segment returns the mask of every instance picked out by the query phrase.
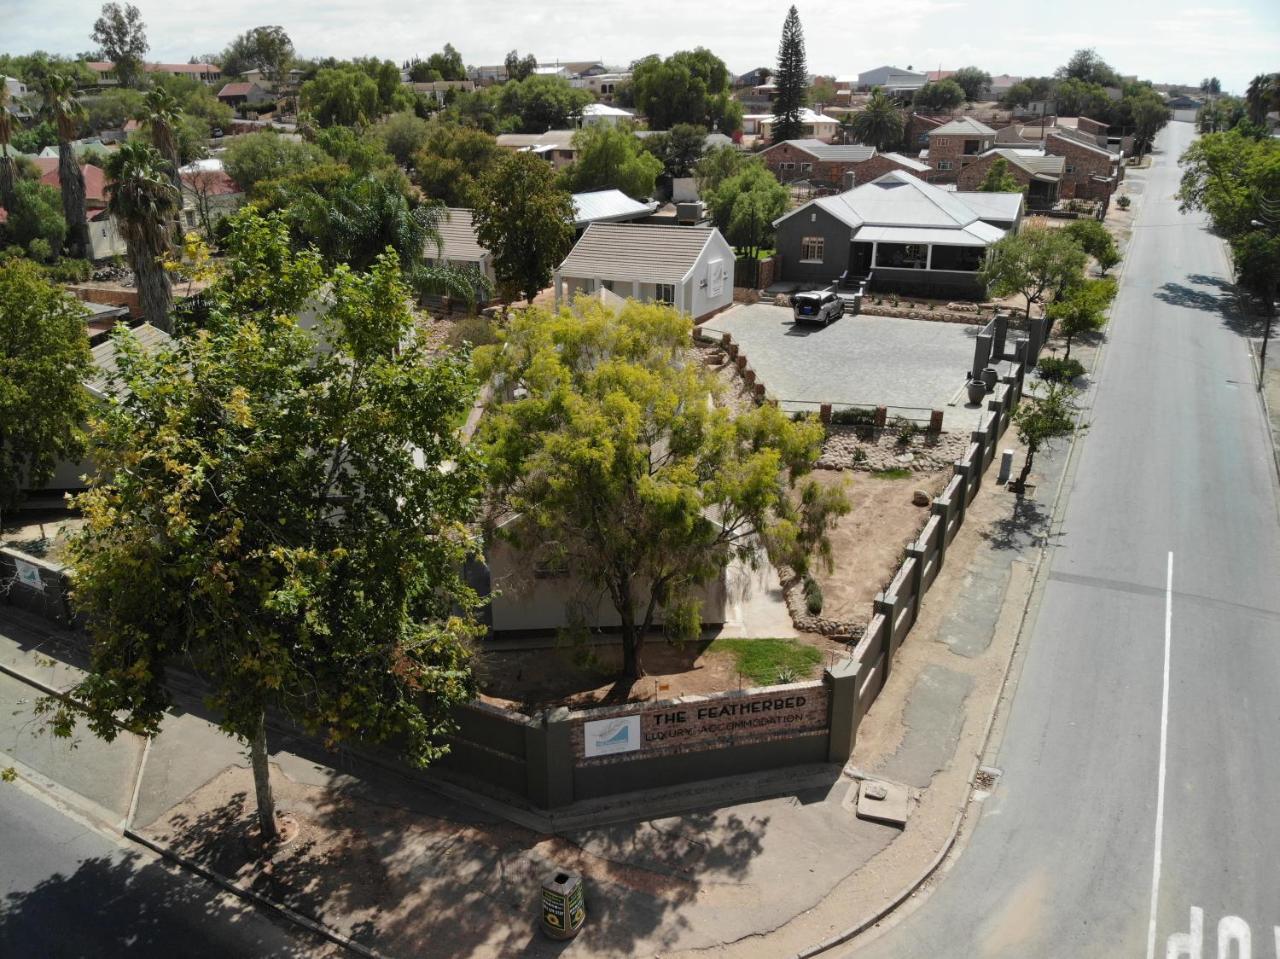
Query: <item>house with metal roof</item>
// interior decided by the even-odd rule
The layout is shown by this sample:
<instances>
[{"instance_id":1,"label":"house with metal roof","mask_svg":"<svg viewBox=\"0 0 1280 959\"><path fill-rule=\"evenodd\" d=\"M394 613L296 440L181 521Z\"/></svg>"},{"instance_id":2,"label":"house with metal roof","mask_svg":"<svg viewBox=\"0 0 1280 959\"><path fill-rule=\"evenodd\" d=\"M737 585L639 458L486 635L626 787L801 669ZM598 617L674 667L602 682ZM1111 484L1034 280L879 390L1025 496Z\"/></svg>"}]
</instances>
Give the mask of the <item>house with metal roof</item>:
<instances>
[{"instance_id":1,"label":"house with metal roof","mask_svg":"<svg viewBox=\"0 0 1280 959\"><path fill-rule=\"evenodd\" d=\"M630 123L635 121L636 115L630 111L602 103L592 103L587 105L582 109L579 121L582 127L601 125L615 126L620 123Z\"/></svg>"},{"instance_id":2,"label":"house with metal roof","mask_svg":"<svg viewBox=\"0 0 1280 959\"><path fill-rule=\"evenodd\" d=\"M889 66L883 66L862 72L857 75L857 85L859 89L868 90L878 86L888 94L911 93L923 86L927 81L926 74Z\"/></svg>"},{"instance_id":3,"label":"house with metal roof","mask_svg":"<svg viewBox=\"0 0 1280 959\"><path fill-rule=\"evenodd\" d=\"M549 130L543 133L535 134L510 133L497 135L496 141L498 146L517 152L529 152L545 158L556 170L566 166L576 158L576 149L572 143L576 130L565 130Z\"/></svg>"},{"instance_id":4,"label":"house with metal roof","mask_svg":"<svg viewBox=\"0 0 1280 959\"><path fill-rule=\"evenodd\" d=\"M599 222L627 222L645 218L653 214L658 208L658 203L654 201L646 202L636 201L618 189L610 189L572 194L575 229L582 230L592 223Z\"/></svg>"},{"instance_id":5,"label":"house with metal roof","mask_svg":"<svg viewBox=\"0 0 1280 959\"><path fill-rule=\"evenodd\" d=\"M1066 161L1064 157L1045 153L1041 148L1029 147L997 147L984 153L960 170L955 180L959 190L977 190L996 160L1002 158L1006 161L1008 172L1023 188L1028 209L1039 210L1051 209L1058 199Z\"/></svg>"},{"instance_id":6,"label":"house with metal roof","mask_svg":"<svg viewBox=\"0 0 1280 959\"><path fill-rule=\"evenodd\" d=\"M669 304L698 320L732 304L735 256L733 250L717 229L647 224L592 222L554 274L553 283L557 305L580 294L592 295L602 288L625 298Z\"/></svg>"},{"instance_id":7,"label":"house with metal roof","mask_svg":"<svg viewBox=\"0 0 1280 959\"><path fill-rule=\"evenodd\" d=\"M986 295L977 275L989 246L1019 226L1023 204L1022 193L1001 194L948 191L900 170L838 195L818 198L775 220L775 246L781 259L780 280L805 285L856 284L867 281L871 289L971 297Z\"/></svg>"},{"instance_id":8,"label":"house with metal roof","mask_svg":"<svg viewBox=\"0 0 1280 959\"><path fill-rule=\"evenodd\" d=\"M839 120L805 107L800 111L800 121L806 136L828 142L835 137L839 129ZM774 115L770 113L754 113L743 115L743 135L757 137L767 140L771 137Z\"/></svg>"},{"instance_id":9,"label":"house with metal roof","mask_svg":"<svg viewBox=\"0 0 1280 959\"><path fill-rule=\"evenodd\" d=\"M780 182L790 183L802 180L831 189L849 189L893 170L902 170L921 177L931 171L928 164L894 153L881 153L871 146L860 144L829 144L817 139L800 139L780 142L760 152L759 156Z\"/></svg>"}]
</instances>

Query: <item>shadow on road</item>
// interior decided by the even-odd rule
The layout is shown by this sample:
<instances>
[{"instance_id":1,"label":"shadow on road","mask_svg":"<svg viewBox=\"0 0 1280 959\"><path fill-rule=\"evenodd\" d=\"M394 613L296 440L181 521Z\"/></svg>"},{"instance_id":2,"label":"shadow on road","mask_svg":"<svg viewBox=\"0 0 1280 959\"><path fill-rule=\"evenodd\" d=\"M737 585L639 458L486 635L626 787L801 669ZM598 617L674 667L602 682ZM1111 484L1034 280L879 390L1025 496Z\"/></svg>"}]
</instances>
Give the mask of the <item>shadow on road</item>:
<instances>
[{"instance_id":1,"label":"shadow on road","mask_svg":"<svg viewBox=\"0 0 1280 959\"><path fill-rule=\"evenodd\" d=\"M1186 277L1187 284L1173 282L1165 283L1155 294L1156 298L1171 305L1219 315L1226 327L1239 335L1250 337L1261 336L1265 319L1243 310L1232 283L1220 277L1201 274L1191 274Z\"/></svg>"},{"instance_id":2,"label":"shadow on road","mask_svg":"<svg viewBox=\"0 0 1280 959\"><path fill-rule=\"evenodd\" d=\"M1008 551L1020 551L1041 542L1047 542L1050 514L1046 508L1034 500L1019 498L1015 502L1012 516L994 521L981 534L993 550Z\"/></svg>"}]
</instances>

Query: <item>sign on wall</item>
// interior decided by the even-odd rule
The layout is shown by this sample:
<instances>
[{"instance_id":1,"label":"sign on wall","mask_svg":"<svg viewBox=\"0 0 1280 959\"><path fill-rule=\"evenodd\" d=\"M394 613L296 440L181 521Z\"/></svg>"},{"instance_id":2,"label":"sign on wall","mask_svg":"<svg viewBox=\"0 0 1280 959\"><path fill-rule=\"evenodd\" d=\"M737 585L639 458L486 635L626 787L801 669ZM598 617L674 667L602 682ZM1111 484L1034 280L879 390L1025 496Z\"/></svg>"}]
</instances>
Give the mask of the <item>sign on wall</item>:
<instances>
[{"instance_id":1,"label":"sign on wall","mask_svg":"<svg viewBox=\"0 0 1280 959\"><path fill-rule=\"evenodd\" d=\"M44 591L44 582L40 574L40 568L19 558L14 557L14 561L18 580L24 585L40 591Z\"/></svg>"},{"instance_id":2,"label":"sign on wall","mask_svg":"<svg viewBox=\"0 0 1280 959\"><path fill-rule=\"evenodd\" d=\"M827 691L824 685L814 684L743 695L731 694L684 702L659 703L627 715L582 723L582 745L576 754L587 760L622 753L640 753L627 758L641 758L669 753L696 751L767 739L782 738L825 731L828 723Z\"/></svg>"},{"instance_id":3,"label":"sign on wall","mask_svg":"<svg viewBox=\"0 0 1280 959\"><path fill-rule=\"evenodd\" d=\"M640 748L640 717L633 715L584 723L584 753L587 758L635 751Z\"/></svg>"}]
</instances>

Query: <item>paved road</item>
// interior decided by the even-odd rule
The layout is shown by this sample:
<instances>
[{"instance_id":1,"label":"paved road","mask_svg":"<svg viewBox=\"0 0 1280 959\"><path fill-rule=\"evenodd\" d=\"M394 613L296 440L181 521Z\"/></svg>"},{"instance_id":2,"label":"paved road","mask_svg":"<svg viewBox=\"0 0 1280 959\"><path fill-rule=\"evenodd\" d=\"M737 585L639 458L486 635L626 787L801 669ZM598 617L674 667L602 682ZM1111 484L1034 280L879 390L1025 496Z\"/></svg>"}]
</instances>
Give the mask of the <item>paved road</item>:
<instances>
[{"instance_id":1,"label":"paved road","mask_svg":"<svg viewBox=\"0 0 1280 959\"><path fill-rule=\"evenodd\" d=\"M90 829L15 784L0 784L0 955L10 959L52 959L129 957L167 959L174 957L317 957L337 954L336 946L281 926L198 879L172 871L140 853Z\"/></svg>"},{"instance_id":2,"label":"paved road","mask_svg":"<svg viewBox=\"0 0 1280 959\"><path fill-rule=\"evenodd\" d=\"M1086 435L998 755L1003 775L981 813L967 848L924 903L874 940L844 951L861 959L888 957L1225 957L1251 959L1280 957L1280 542L1275 475L1242 334L1222 308L1228 264L1202 218L1177 211L1177 158L1193 137L1188 124L1171 124L1149 174ZM1202 951L1191 942L1194 909L1200 917Z\"/></svg>"}]
</instances>

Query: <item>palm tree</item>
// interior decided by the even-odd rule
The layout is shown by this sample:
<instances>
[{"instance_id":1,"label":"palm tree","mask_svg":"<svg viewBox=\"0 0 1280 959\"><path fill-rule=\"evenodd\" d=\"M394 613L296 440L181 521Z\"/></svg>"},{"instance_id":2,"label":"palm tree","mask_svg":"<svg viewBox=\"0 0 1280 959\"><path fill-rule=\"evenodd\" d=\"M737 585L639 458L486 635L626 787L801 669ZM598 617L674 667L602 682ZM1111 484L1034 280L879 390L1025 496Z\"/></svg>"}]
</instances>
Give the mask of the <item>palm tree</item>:
<instances>
[{"instance_id":1,"label":"palm tree","mask_svg":"<svg viewBox=\"0 0 1280 959\"><path fill-rule=\"evenodd\" d=\"M904 126L902 114L878 86L872 92L871 99L864 110L854 115L849 125L850 131L857 142L873 146L881 152L901 144Z\"/></svg>"},{"instance_id":2,"label":"palm tree","mask_svg":"<svg viewBox=\"0 0 1280 959\"><path fill-rule=\"evenodd\" d=\"M13 130L13 116L9 107L10 94L7 85L0 81L0 205L11 211L16 201L15 188L17 173L15 161L10 151L10 142Z\"/></svg>"},{"instance_id":3,"label":"palm tree","mask_svg":"<svg viewBox=\"0 0 1280 959\"><path fill-rule=\"evenodd\" d=\"M69 73L49 72L40 81L40 91L46 111L55 121L59 143L59 177L64 217L67 224L67 245L72 256L82 258L87 256L90 248L86 211L86 191L83 173L76 159L72 145L77 136L79 125L86 111L78 98L74 79Z\"/></svg>"},{"instance_id":4,"label":"palm tree","mask_svg":"<svg viewBox=\"0 0 1280 959\"><path fill-rule=\"evenodd\" d=\"M180 196L169 177L166 162L155 148L143 141L132 141L125 144L107 160L108 190L108 211L117 218L126 240L130 265L134 272L142 315L147 322L169 332L173 300L170 279L161 261L168 248L169 232L165 225L175 216L180 206Z\"/></svg>"},{"instance_id":5,"label":"palm tree","mask_svg":"<svg viewBox=\"0 0 1280 959\"><path fill-rule=\"evenodd\" d=\"M1280 72L1271 74L1258 74L1251 81L1246 92L1246 99L1249 118L1253 123L1260 125L1265 123L1267 113L1274 109L1280 109Z\"/></svg>"},{"instance_id":6,"label":"palm tree","mask_svg":"<svg viewBox=\"0 0 1280 959\"><path fill-rule=\"evenodd\" d=\"M141 109L135 117L147 132L152 144L168 165L170 179L176 189L182 191L179 171L180 164L176 129L182 117L182 112L175 98L163 88L157 87L147 92Z\"/></svg>"}]
</instances>

